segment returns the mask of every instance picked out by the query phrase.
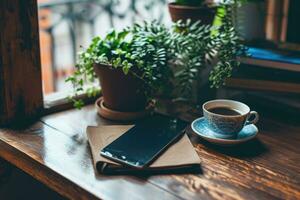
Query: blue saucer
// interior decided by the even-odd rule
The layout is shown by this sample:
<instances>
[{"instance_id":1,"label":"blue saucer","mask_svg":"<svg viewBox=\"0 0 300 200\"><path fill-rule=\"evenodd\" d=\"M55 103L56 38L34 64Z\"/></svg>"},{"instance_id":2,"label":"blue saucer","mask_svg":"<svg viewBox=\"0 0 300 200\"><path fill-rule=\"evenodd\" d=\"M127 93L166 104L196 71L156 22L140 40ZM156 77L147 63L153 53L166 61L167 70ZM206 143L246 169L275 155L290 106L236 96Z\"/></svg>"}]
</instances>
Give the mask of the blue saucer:
<instances>
[{"instance_id":1,"label":"blue saucer","mask_svg":"<svg viewBox=\"0 0 300 200\"><path fill-rule=\"evenodd\" d=\"M217 138L216 135L218 135L218 133L216 133L209 129L204 118L204 116L193 121L191 125L193 131L201 137L210 142L213 143L221 145L234 145L246 142L256 137L258 131L257 127L253 124L251 124L246 126L237 134L236 138L226 139Z\"/></svg>"}]
</instances>

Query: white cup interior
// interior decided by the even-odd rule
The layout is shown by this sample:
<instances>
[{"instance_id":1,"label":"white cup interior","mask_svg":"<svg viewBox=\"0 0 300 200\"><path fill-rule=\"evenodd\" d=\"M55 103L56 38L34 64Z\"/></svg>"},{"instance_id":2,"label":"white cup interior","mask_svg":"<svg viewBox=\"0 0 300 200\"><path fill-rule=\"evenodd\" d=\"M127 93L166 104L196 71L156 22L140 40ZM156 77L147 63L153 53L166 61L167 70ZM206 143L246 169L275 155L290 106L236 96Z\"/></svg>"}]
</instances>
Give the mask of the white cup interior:
<instances>
[{"instance_id":1,"label":"white cup interior","mask_svg":"<svg viewBox=\"0 0 300 200\"><path fill-rule=\"evenodd\" d=\"M227 107L231 109L235 110L241 114L241 115L245 115L249 113L250 112L250 108L245 104L237 101L231 100L221 99L219 100L215 100L209 101L203 104L203 109L204 109L208 112L212 114L219 115L221 114L219 114L213 113L209 111L210 109L218 107Z\"/></svg>"}]
</instances>

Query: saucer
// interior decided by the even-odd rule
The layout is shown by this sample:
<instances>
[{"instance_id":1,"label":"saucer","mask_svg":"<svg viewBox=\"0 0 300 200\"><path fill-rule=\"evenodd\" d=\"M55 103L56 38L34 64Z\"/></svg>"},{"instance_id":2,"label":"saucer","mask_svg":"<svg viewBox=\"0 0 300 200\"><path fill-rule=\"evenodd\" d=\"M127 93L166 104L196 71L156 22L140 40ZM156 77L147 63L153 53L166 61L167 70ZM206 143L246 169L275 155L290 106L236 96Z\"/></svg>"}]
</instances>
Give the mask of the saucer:
<instances>
[{"instance_id":1,"label":"saucer","mask_svg":"<svg viewBox=\"0 0 300 200\"><path fill-rule=\"evenodd\" d=\"M229 139L225 139L217 138L218 137L214 136L218 134L208 128L203 116L193 121L191 125L192 130L201 137L206 140L212 143L220 145L234 145L246 142L256 137L258 131L257 127L253 124L247 125L237 134L236 138Z\"/></svg>"},{"instance_id":2,"label":"saucer","mask_svg":"<svg viewBox=\"0 0 300 200\"><path fill-rule=\"evenodd\" d=\"M133 112L127 112L117 111L107 108L104 104L103 97L101 97L95 101L95 106L99 115L105 118L110 120L123 121L130 121L139 119L149 115L152 110L152 106L150 103L144 110Z\"/></svg>"}]
</instances>

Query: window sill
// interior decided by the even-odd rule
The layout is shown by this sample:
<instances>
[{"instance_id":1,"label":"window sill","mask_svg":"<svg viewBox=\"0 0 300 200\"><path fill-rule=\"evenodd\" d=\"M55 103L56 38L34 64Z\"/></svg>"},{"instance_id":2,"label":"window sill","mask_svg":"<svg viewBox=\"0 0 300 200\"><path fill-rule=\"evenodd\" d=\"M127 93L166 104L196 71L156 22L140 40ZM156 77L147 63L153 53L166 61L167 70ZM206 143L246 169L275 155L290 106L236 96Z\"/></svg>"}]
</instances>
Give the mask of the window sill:
<instances>
[{"instance_id":1,"label":"window sill","mask_svg":"<svg viewBox=\"0 0 300 200\"><path fill-rule=\"evenodd\" d=\"M47 95L44 96L44 110L43 115L48 115L52 113L58 112L74 108L73 103L68 100L68 96L70 95L70 92L57 92L55 93L54 93ZM88 97L87 94L81 93L83 94L79 94L78 97L76 97L77 100L80 99L85 103L85 105L91 104L95 102L97 98L98 98L102 95L101 94L95 97Z\"/></svg>"}]
</instances>

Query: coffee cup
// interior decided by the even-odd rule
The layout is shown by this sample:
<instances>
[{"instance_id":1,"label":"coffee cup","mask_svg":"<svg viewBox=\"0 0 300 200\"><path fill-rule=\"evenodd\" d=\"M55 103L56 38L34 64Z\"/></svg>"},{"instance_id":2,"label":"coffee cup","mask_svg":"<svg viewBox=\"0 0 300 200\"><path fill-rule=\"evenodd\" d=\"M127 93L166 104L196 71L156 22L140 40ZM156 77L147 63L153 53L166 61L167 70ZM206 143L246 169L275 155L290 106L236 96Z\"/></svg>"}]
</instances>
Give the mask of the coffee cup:
<instances>
[{"instance_id":1,"label":"coffee cup","mask_svg":"<svg viewBox=\"0 0 300 200\"><path fill-rule=\"evenodd\" d=\"M255 111L250 111L250 108L245 104L241 102L232 100L220 99L218 100L214 100L204 103L202 107L203 111L204 118L209 129L214 132L215 137L226 139L227 138L232 138L236 137L238 133L242 130L245 125L254 124L258 121L259 117L258 113Z\"/></svg>"}]
</instances>

